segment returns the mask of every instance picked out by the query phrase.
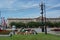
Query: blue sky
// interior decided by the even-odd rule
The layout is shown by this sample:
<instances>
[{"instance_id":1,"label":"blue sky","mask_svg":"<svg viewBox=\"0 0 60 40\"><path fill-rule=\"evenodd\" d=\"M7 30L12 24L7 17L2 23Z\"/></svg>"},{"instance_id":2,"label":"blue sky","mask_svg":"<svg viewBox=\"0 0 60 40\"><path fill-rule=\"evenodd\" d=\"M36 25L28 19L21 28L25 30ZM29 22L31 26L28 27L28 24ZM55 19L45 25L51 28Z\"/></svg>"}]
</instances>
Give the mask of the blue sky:
<instances>
[{"instance_id":1,"label":"blue sky","mask_svg":"<svg viewBox=\"0 0 60 40\"><path fill-rule=\"evenodd\" d=\"M9 18L13 17L11 18L33 18L41 16L40 12L41 12L39 5L41 2L41 0L0 0L0 5L1 17ZM46 8L46 17L53 18L51 17L56 17L54 18L59 17L60 17L60 0L42 0L45 2Z\"/></svg>"}]
</instances>

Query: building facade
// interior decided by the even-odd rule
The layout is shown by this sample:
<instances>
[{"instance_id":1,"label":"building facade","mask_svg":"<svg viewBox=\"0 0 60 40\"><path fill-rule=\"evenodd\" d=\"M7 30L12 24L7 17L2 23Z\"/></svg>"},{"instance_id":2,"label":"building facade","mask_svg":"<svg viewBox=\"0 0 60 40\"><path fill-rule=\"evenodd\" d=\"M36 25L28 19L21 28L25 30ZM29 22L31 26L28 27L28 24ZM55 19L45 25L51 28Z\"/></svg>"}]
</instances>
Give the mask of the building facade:
<instances>
[{"instance_id":1,"label":"building facade","mask_svg":"<svg viewBox=\"0 0 60 40\"><path fill-rule=\"evenodd\" d=\"M42 17L39 17L35 18L8 18L7 21L7 26L11 26L9 24L12 22L21 22L25 23L32 22L41 22ZM46 21L49 22L60 22L60 18L46 18ZM43 18L44 20L45 22L45 18Z\"/></svg>"}]
</instances>

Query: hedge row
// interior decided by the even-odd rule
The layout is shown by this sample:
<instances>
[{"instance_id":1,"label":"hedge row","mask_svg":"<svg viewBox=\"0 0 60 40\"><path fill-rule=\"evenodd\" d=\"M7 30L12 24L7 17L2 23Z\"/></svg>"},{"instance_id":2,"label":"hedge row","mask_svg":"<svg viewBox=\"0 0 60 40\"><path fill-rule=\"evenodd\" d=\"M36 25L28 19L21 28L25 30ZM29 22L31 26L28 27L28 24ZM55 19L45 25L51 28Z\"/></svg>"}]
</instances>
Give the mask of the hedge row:
<instances>
[{"instance_id":1,"label":"hedge row","mask_svg":"<svg viewBox=\"0 0 60 40\"><path fill-rule=\"evenodd\" d=\"M30 22L26 23L18 22L11 22L10 25L11 26L15 25L17 29L18 28L25 27L29 27L33 28L36 27L34 28L40 27L45 25L49 27L60 27L60 22L54 22L56 23L48 22L42 24L42 22Z\"/></svg>"}]
</instances>

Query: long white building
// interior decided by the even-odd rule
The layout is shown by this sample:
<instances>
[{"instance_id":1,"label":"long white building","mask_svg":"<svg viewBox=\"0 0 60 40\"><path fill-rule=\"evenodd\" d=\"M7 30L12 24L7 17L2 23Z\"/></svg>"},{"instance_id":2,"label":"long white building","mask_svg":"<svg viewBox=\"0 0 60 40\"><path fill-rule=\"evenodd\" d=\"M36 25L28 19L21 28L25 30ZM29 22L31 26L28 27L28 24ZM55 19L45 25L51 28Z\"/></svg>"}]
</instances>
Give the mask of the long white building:
<instances>
[{"instance_id":1,"label":"long white building","mask_svg":"<svg viewBox=\"0 0 60 40\"><path fill-rule=\"evenodd\" d=\"M35 22L41 22L42 17L41 19L41 17L36 17L38 18L8 18L7 21L7 25L8 27L10 23L13 22L21 22L26 23L34 21ZM47 23L48 22L60 22L60 18L46 18ZM45 21L45 18L43 18L44 19Z\"/></svg>"}]
</instances>

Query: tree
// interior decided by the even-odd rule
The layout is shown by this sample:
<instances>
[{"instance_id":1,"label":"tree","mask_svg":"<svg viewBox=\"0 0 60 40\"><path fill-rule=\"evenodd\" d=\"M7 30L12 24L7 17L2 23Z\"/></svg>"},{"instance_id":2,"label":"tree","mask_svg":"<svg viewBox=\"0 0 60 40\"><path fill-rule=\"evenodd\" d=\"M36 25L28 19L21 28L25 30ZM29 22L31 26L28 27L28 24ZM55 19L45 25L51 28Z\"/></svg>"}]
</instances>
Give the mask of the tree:
<instances>
[{"instance_id":1,"label":"tree","mask_svg":"<svg viewBox=\"0 0 60 40\"><path fill-rule=\"evenodd\" d=\"M16 27L17 28L26 27L25 24L26 23L18 22L11 22L10 25L11 26L15 25Z\"/></svg>"},{"instance_id":2,"label":"tree","mask_svg":"<svg viewBox=\"0 0 60 40\"><path fill-rule=\"evenodd\" d=\"M12 22L8 25L12 26L15 25L15 27L17 23L16 22Z\"/></svg>"},{"instance_id":3,"label":"tree","mask_svg":"<svg viewBox=\"0 0 60 40\"><path fill-rule=\"evenodd\" d=\"M54 27L54 23L50 22L46 22L46 26L50 27Z\"/></svg>"},{"instance_id":4,"label":"tree","mask_svg":"<svg viewBox=\"0 0 60 40\"><path fill-rule=\"evenodd\" d=\"M16 26L18 27L16 28L26 27L25 24L26 23L18 22Z\"/></svg>"},{"instance_id":5,"label":"tree","mask_svg":"<svg viewBox=\"0 0 60 40\"><path fill-rule=\"evenodd\" d=\"M35 23L36 22L28 22L27 24L27 28L29 25L29 28L33 27Z\"/></svg>"},{"instance_id":6,"label":"tree","mask_svg":"<svg viewBox=\"0 0 60 40\"><path fill-rule=\"evenodd\" d=\"M58 27L60 27L60 22L58 22Z\"/></svg>"},{"instance_id":7,"label":"tree","mask_svg":"<svg viewBox=\"0 0 60 40\"><path fill-rule=\"evenodd\" d=\"M40 26L40 23L38 22L30 22L26 24L28 25L26 26L29 26L31 28L37 27L36 28Z\"/></svg>"},{"instance_id":8,"label":"tree","mask_svg":"<svg viewBox=\"0 0 60 40\"><path fill-rule=\"evenodd\" d=\"M54 27L58 27L58 22L54 22Z\"/></svg>"}]
</instances>

